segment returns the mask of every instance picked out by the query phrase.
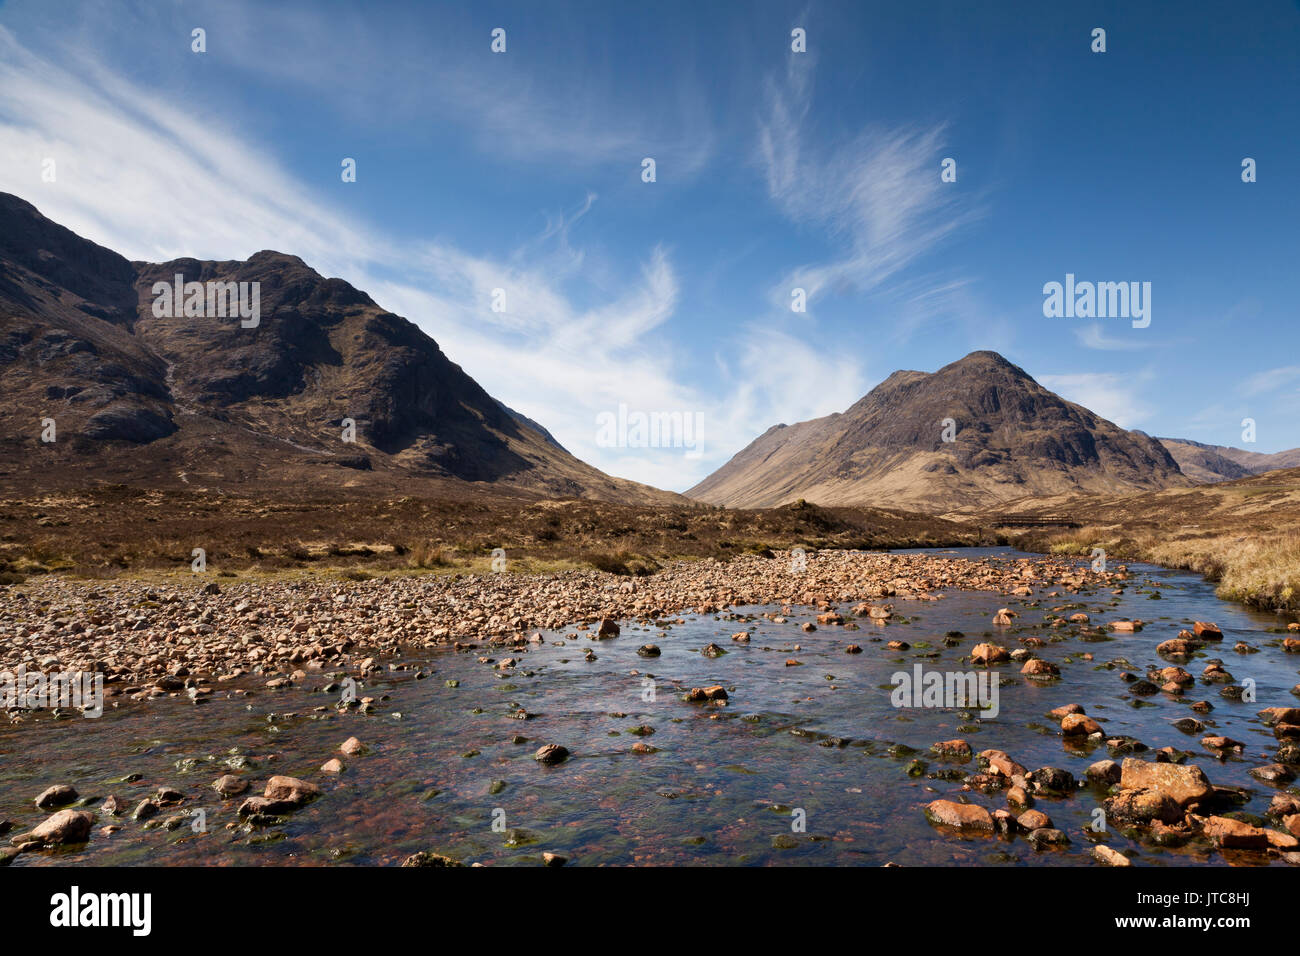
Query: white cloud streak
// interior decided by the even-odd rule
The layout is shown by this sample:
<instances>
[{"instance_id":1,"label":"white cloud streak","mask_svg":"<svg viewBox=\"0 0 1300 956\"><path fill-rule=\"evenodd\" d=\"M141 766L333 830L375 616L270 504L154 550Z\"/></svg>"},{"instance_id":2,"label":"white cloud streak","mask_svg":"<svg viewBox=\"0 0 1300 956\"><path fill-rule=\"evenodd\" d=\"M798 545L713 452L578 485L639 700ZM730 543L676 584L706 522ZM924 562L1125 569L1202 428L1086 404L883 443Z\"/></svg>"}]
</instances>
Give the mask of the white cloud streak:
<instances>
[{"instance_id":1,"label":"white cloud streak","mask_svg":"<svg viewBox=\"0 0 1300 956\"><path fill-rule=\"evenodd\" d=\"M821 226L846 251L828 261L795 267L772 291L772 302L788 305L792 288L804 288L811 303L828 292L871 292L913 264L978 215L961 197L957 184L940 182L940 150L946 131L942 124L926 129L866 129L836 149L818 152L809 145L815 138L807 128L813 94L813 58L808 55L792 55L783 82L770 78L766 85L766 115L760 119L758 141L770 196L794 222Z\"/></svg>"},{"instance_id":2,"label":"white cloud streak","mask_svg":"<svg viewBox=\"0 0 1300 956\"><path fill-rule=\"evenodd\" d=\"M540 422L576 455L611 473L679 491L697 482L724 461L740 435L753 436L769 422L744 416L745 409L767 416L775 401L762 401L756 375L740 374L744 395L739 399L712 381L707 388L681 379L681 356L662 328L678 307L682 289L668 249L653 246L630 276L590 268L588 253L570 245L571 226L597 206L594 194L502 258L472 255L445 241L405 244L343 213L288 175L271 155L256 148L239 130L169 105L167 100L106 70L84 49L58 61L81 64L76 73L29 51L11 32L0 26L0 187L32 202L48 217L133 259L157 261L180 257L241 259L265 247L295 254L325 275L337 275L365 290L382 306L410 318L438 340L446 353L500 400ZM704 420L703 455L687 459L681 449L607 449L595 445L597 415L622 403L633 409L699 414ZM41 162L47 156L56 160L56 182L41 183ZM507 293L504 313L491 310L492 292L499 287Z\"/></svg>"},{"instance_id":3,"label":"white cloud streak","mask_svg":"<svg viewBox=\"0 0 1300 956\"><path fill-rule=\"evenodd\" d=\"M1045 387L1067 399L1126 429L1139 428L1153 413L1139 398L1138 376L1116 373L1068 373L1064 374L1036 376L1036 380Z\"/></svg>"}]
</instances>

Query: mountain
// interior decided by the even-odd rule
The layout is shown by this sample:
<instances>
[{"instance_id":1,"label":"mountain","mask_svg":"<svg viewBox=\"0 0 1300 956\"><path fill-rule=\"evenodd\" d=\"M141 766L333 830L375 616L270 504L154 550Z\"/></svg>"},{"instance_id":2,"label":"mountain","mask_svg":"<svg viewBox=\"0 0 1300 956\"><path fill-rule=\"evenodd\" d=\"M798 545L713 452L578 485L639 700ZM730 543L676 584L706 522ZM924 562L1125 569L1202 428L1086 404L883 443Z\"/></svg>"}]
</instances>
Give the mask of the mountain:
<instances>
[{"instance_id":1,"label":"mountain","mask_svg":"<svg viewBox=\"0 0 1300 956\"><path fill-rule=\"evenodd\" d=\"M128 482L165 487L330 490L346 487L415 494L456 493L484 487L511 494L681 504L682 497L603 474L569 454L542 428L491 397L414 324L381 308L367 294L336 278L324 278L295 256L264 250L243 261L131 262L49 220L23 199L0 194L0 485L25 489L70 487L88 482ZM245 283L248 318L184 315L184 297L174 309L156 308L155 283L172 284L178 274L185 283ZM56 442L41 441L44 419L53 419ZM356 441L345 441L350 419Z\"/></svg>"},{"instance_id":2,"label":"mountain","mask_svg":"<svg viewBox=\"0 0 1300 956\"><path fill-rule=\"evenodd\" d=\"M1230 480L1274 470L1300 467L1300 448L1269 454L1252 452L1227 446L1209 445L1186 439L1159 438L1161 442L1175 459L1184 473L1195 481L1208 483Z\"/></svg>"},{"instance_id":3,"label":"mountain","mask_svg":"<svg viewBox=\"0 0 1300 956\"><path fill-rule=\"evenodd\" d=\"M820 505L884 505L940 513L959 513L1032 496L1149 490L1190 484L1166 449L1144 433L1124 430L1078 405L1063 400L995 352L978 351L933 373L897 371L846 411L791 426L774 425L686 495L709 503L737 507L769 507L801 498ZM943 441L944 419L953 419L953 442Z\"/></svg>"},{"instance_id":4,"label":"mountain","mask_svg":"<svg viewBox=\"0 0 1300 956\"><path fill-rule=\"evenodd\" d=\"M503 403L498 402L502 409L519 423L536 431L551 444L560 449L565 450L558 440L546 429L536 421L511 408Z\"/></svg>"}]
</instances>

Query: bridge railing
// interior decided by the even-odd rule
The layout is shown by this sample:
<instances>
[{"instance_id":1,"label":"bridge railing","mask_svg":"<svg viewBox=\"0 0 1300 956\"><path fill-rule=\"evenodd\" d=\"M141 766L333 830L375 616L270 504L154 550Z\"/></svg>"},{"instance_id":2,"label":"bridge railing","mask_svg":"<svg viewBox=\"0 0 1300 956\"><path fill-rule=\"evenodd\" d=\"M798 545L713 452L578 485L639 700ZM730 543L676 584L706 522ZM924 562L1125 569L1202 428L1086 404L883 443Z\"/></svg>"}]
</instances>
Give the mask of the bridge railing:
<instances>
[{"instance_id":1,"label":"bridge railing","mask_svg":"<svg viewBox=\"0 0 1300 956\"><path fill-rule=\"evenodd\" d=\"M1083 526L1069 516L1059 515L1027 515L1003 514L993 517L993 527L1056 527L1077 528Z\"/></svg>"}]
</instances>

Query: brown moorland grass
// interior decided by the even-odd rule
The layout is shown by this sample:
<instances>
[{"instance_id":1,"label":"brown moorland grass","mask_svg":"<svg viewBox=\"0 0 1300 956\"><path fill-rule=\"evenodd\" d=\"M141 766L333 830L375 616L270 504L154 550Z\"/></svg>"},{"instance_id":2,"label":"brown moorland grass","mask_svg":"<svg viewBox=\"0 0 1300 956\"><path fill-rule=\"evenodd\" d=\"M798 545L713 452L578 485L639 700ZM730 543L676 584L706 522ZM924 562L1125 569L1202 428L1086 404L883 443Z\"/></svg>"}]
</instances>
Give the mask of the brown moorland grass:
<instances>
[{"instance_id":1,"label":"brown moorland grass","mask_svg":"<svg viewBox=\"0 0 1300 956\"><path fill-rule=\"evenodd\" d=\"M13 577L58 571L96 578L160 571L188 571L194 548L204 548L208 569L218 574L336 569L353 574L490 570L494 549L503 549L511 571L586 566L626 575L652 574L664 561L680 558L720 558L766 549L878 548L970 545L995 542L966 524L891 509L821 508L804 502L764 511L729 510L710 506L618 505L589 500L541 500L482 495L465 501L359 495L290 500L234 495L185 493L115 485L55 496L0 500L0 574Z\"/></svg>"},{"instance_id":2,"label":"brown moorland grass","mask_svg":"<svg viewBox=\"0 0 1300 956\"><path fill-rule=\"evenodd\" d=\"M1223 483L1112 498L1092 497L1036 503L1036 507L1023 509L1024 514L1067 513L1084 526L1071 530L1034 529L1013 537L1013 543L1029 550L1086 555L1099 546L1112 558L1144 561L1199 573L1217 584L1218 596L1260 608L1300 613L1300 469L1286 469Z\"/></svg>"}]
</instances>

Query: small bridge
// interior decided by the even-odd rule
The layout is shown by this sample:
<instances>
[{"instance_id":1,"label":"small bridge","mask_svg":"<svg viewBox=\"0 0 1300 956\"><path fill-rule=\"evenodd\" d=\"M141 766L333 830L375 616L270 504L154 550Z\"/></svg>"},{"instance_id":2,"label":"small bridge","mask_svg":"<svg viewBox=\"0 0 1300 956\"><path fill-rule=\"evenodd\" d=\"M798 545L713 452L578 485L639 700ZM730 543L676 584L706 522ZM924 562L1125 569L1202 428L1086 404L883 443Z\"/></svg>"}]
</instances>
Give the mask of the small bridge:
<instances>
[{"instance_id":1,"label":"small bridge","mask_svg":"<svg viewBox=\"0 0 1300 956\"><path fill-rule=\"evenodd\" d=\"M1081 527L1080 523L1067 516L1057 515L1026 515L1002 514L993 517L993 526L998 528L1007 527L1054 527L1077 528Z\"/></svg>"}]
</instances>

